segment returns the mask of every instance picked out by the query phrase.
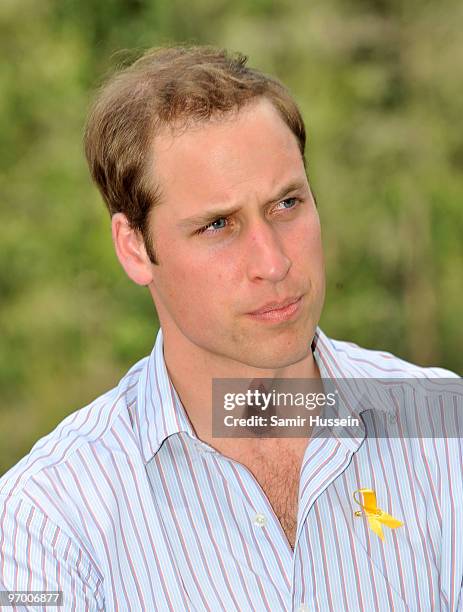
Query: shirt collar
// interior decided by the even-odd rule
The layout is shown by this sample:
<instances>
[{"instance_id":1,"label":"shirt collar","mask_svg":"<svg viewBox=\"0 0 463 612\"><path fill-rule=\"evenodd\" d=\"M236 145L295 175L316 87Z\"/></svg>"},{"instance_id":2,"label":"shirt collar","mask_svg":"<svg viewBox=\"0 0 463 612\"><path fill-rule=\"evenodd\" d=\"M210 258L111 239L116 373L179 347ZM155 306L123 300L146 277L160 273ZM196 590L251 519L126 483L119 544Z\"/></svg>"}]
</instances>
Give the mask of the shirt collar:
<instances>
[{"instance_id":1,"label":"shirt collar","mask_svg":"<svg viewBox=\"0 0 463 612\"><path fill-rule=\"evenodd\" d=\"M163 353L163 338L162 329L159 329L154 347L140 375L137 392L137 411L139 430L139 435L143 457L146 463L151 460L168 437L176 433L185 432L192 437L196 438L192 425L168 374Z\"/></svg>"},{"instance_id":2,"label":"shirt collar","mask_svg":"<svg viewBox=\"0 0 463 612\"><path fill-rule=\"evenodd\" d=\"M342 430L342 434L332 433L331 435L350 451L355 452L363 442L366 436L366 431L363 421L360 417L361 413L371 408L365 402L363 384L360 394L358 385L359 373L345 348L345 342L341 347L326 335L317 327L312 343L312 350L322 378L334 381L336 387L339 391L336 409L336 416L343 418L351 417L359 420L359 426L354 429L346 428Z\"/></svg>"},{"instance_id":3,"label":"shirt collar","mask_svg":"<svg viewBox=\"0 0 463 612\"><path fill-rule=\"evenodd\" d=\"M154 347L140 374L137 391L136 421L142 454L145 462L150 461L167 438L176 433L185 432L192 438L197 439L192 425L168 374L163 353L163 329L159 329ZM350 384L349 379L355 379L358 375L346 351L340 350L331 339L324 334L318 327L311 344L315 360L319 368L322 379L343 379L342 387L343 395L340 410L343 416L358 416L367 409L359 398L358 391L354 380ZM342 444L352 451L356 451L365 438L365 429L360 418L360 430L351 436L347 430L344 436L336 436Z\"/></svg>"}]
</instances>

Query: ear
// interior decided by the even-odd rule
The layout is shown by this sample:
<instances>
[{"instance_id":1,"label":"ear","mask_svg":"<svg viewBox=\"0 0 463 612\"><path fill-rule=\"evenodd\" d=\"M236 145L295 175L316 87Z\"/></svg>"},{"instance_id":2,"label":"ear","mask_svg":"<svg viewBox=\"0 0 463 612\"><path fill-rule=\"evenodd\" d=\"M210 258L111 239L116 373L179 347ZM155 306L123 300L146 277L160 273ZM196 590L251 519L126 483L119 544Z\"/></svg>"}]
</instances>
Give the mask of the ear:
<instances>
[{"instance_id":1,"label":"ear","mask_svg":"<svg viewBox=\"0 0 463 612\"><path fill-rule=\"evenodd\" d=\"M115 213L112 217L112 236L115 249L118 258L123 268L130 279L139 285L145 286L151 283L152 279L152 275L151 268L152 264L147 253L141 233L131 227L126 216L122 213Z\"/></svg>"}]
</instances>

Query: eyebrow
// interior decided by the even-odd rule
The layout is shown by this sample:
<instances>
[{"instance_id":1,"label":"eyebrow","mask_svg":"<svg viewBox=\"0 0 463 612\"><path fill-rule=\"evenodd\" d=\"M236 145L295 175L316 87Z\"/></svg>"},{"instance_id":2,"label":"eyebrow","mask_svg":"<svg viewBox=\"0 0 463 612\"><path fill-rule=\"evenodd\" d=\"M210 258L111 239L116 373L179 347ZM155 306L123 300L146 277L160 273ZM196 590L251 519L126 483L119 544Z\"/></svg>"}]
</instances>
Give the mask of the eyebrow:
<instances>
[{"instance_id":1,"label":"eyebrow","mask_svg":"<svg viewBox=\"0 0 463 612\"><path fill-rule=\"evenodd\" d=\"M239 211L241 207L239 206L235 206L226 208L220 207L209 210L197 215L180 220L177 225L182 228L202 227L208 225L218 218L227 217ZM278 194L268 202L275 202L283 198L290 193L296 191L303 189L306 185L304 181L297 180L288 184L277 193Z\"/></svg>"}]
</instances>

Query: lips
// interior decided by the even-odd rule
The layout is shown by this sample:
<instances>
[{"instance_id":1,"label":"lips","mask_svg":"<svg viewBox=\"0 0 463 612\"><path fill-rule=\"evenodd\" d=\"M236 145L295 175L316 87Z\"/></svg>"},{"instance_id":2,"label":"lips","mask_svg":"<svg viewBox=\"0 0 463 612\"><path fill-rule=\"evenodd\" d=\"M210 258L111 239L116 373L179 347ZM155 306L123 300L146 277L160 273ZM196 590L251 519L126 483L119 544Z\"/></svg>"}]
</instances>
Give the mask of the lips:
<instances>
[{"instance_id":1,"label":"lips","mask_svg":"<svg viewBox=\"0 0 463 612\"><path fill-rule=\"evenodd\" d=\"M279 302L274 301L266 304L260 308L256 310L247 314L256 315L264 314L266 313L281 310L295 303L299 300L301 296L294 296L296 297L291 297Z\"/></svg>"}]
</instances>

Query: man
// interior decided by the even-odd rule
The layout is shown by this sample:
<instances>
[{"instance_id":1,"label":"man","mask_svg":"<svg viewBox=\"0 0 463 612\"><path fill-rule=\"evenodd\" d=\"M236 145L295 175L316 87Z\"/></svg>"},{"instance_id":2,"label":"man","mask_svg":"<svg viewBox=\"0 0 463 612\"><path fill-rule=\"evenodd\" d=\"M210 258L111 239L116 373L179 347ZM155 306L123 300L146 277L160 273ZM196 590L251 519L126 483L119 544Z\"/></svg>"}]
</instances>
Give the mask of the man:
<instances>
[{"instance_id":1,"label":"man","mask_svg":"<svg viewBox=\"0 0 463 612\"><path fill-rule=\"evenodd\" d=\"M134 365L117 387L65 420L0 480L0 588L10 591L63 591L64 609L91 610L462 610L461 584L463 575L462 448L458 437L427 439L371 436L319 436L220 438L212 434L212 386L215 379L310 379L323 390L322 379L400 378L422 380L453 375L440 369L423 369L386 354L331 340L317 327L324 298L324 270L319 218L304 166L305 126L295 103L281 83L245 66L245 60L215 49L179 47L152 51L112 78L101 90L88 121L85 144L90 170L111 213L113 239L118 258L130 279L150 290L161 325L152 354ZM392 394L377 398L387 411L397 399Z\"/></svg>"}]
</instances>

